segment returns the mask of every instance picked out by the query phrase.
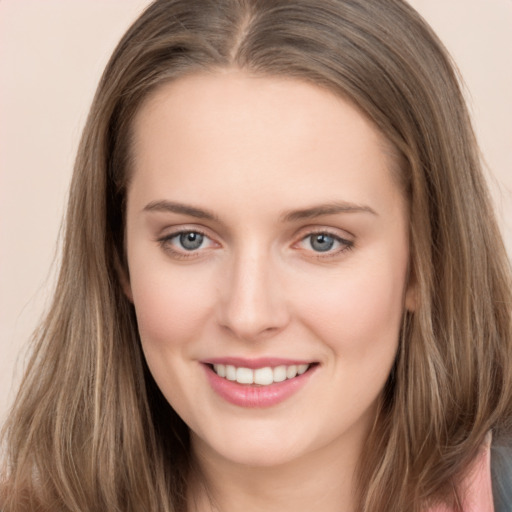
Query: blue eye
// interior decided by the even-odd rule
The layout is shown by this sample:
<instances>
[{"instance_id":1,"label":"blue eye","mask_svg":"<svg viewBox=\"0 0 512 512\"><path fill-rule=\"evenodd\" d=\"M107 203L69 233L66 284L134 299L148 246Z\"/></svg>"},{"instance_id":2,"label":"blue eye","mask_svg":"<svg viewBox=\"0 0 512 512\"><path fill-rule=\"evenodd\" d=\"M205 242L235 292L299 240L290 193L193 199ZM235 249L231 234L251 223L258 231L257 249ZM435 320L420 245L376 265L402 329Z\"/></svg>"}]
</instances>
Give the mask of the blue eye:
<instances>
[{"instance_id":1,"label":"blue eye","mask_svg":"<svg viewBox=\"0 0 512 512\"><path fill-rule=\"evenodd\" d=\"M319 232L310 233L301 240L299 245L303 249L319 254L324 254L327 256L332 256L350 249L354 246L354 242L343 238L332 233L319 231Z\"/></svg>"},{"instance_id":2,"label":"blue eye","mask_svg":"<svg viewBox=\"0 0 512 512\"><path fill-rule=\"evenodd\" d=\"M170 234L166 234L157 240L161 248L173 259L182 260L199 258L208 254L210 249L218 248L220 245L207 235L198 230L188 229L184 229Z\"/></svg>"},{"instance_id":3,"label":"blue eye","mask_svg":"<svg viewBox=\"0 0 512 512\"><path fill-rule=\"evenodd\" d=\"M318 252L326 252L331 250L334 246L336 242L335 238L325 233L320 233L314 234L308 236L312 249Z\"/></svg>"},{"instance_id":4,"label":"blue eye","mask_svg":"<svg viewBox=\"0 0 512 512\"><path fill-rule=\"evenodd\" d=\"M189 232L184 232L174 236L171 240L177 240L180 246L187 251L194 251L200 248L203 244L205 236L200 233L191 231Z\"/></svg>"}]
</instances>

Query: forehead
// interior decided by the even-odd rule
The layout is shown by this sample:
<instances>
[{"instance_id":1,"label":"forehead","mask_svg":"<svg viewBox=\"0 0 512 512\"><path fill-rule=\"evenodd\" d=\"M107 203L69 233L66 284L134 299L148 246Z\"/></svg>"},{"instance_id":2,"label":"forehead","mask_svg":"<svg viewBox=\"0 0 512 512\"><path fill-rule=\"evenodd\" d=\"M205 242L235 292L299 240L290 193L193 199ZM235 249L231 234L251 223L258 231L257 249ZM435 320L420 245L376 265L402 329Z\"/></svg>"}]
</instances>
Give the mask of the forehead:
<instances>
[{"instance_id":1,"label":"forehead","mask_svg":"<svg viewBox=\"0 0 512 512\"><path fill-rule=\"evenodd\" d=\"M317 194L324 196L327 190L358 190L354 200L367 201L362 184L372 185L366 190L375 189L376 177L389 182L396 162L390 143L360 111L349 102L331 92L301 80L271 77L254 77L238 70L187 76L162 86L148 98L137 114L133 128L133 179L130 189L143 187L156 193L192 193L209 198L215 193L226 197L235 190L240 197L280 193L284 202L309 193L311 201L326 199L313 197Z\"/></svg>"},{"instance_id":2,"label":"forehead","mask_svg":"<svg viewBox=\"0 0 512 512\"><path fill-rule=\"evenodd\" d=\"M340 105L343 105L346 115L350 114L352 124L365 125L369 128L368 133L384 152L395 154L392 145L376 128L364 113L347 98L324 87L317 86L303 79L250 74L240 70L232 69L190 74L163 84L153 91L138 110L135 120L135 132L140 134L140 128L152 117L160 116L163 121L166 113L171 111L178 122L196 123L195 130L206 131L213 125L217 128L217 121L222 120L235 124L244 129L242 133L255 134L256 123L264 124L267 128L278 128L278 124L291 121L287 128L294 131L289 135L296 135L302 127L305 134L306 129L337 124ZM327 135L327 129L322 135Z\"/></svg>"}]
</instances>

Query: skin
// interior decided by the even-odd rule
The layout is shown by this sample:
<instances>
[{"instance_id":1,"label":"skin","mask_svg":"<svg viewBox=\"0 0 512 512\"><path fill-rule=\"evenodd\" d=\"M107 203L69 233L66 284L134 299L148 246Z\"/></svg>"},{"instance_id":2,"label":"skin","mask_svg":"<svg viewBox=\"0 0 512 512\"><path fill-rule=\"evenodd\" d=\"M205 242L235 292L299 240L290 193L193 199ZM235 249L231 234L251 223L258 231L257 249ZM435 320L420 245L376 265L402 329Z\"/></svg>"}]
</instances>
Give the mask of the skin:
<instances>
[{"instance_id":1,"label":"skin","mask_svg":"<svg viewBox=\"0 0 512 512\"><path fill-rule=\"evenodd\" d=\"M129 274L124 288L135 306L143 349L150 369L163 394L190 427L194 455L209 490L209 497L196 481L191 487L191 510L354 511L354 473L365 440L374 421L379 398L395 357L403 311L415 308L413 287L407 284L408 254L408 208L396 179L391 148L374 126L353 105L325 90L297 80L254 76L232 70L188 76L160 87L141 108L134 122L133 173L128 191L126 233ZM244 408L227 402L212 390L201 362L208 358L231 356L247 358L280 357L317 362L318 366L301 389L283 402L267 408ZM185 251L176 233L195 230L206 235L199 249ZM319 253L312 245L311 233L326 233L336 239L331 250ZM210 212L214 218L162 208L163 200ZM309 211L309 215L289 213L308 210L319 205L343 205L341 211Z\"/></svg>"}]
</instances>

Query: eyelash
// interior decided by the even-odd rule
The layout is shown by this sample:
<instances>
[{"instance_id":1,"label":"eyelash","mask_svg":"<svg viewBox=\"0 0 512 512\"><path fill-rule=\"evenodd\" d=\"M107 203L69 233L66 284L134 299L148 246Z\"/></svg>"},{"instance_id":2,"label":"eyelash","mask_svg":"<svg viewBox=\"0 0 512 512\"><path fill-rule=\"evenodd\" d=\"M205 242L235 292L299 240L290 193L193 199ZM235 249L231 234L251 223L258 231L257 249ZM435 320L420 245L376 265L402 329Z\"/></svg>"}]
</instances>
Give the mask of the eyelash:
<instances>
[{"instance_id":1,"label":"eyelash","mask_svg":"<svg viewBox=\"0 0 512 512\"><path fill-rule=\"evenodd\" d=\"M180 250L176 250L172 245L171 241L183 235L192 234L198 234L213 243L212 239L202 230L196 228L194 229L185 229L171 233L157 239L157 241L164 250L172 255L175 259L187 260L201 256L200 248L193 250L188 250L184 248ZM293 245L293 247L303 243L309 239L311 245L313 237L323 235L333 239L336 243L340 244L340 248L334 250L330 249L324 252L311 250L315 258L320 259L325 259L332 258L345 252L352 250L355 243L325 229L309 232Z\"/></svg>"},{"instance_id":2,"label":"eyelash","mask_svg":"<svg viewBox=\"0 0 512 512\"><path fill-rule=\"evenodd\" d=\"M314 257L318 259L326 259L335 257L354 248L354 242L346 239L328 230L324 229L323 230L313 231L302 237L298 243L293 245L297 245L306 241L309 239L310 241L309 243L311 246L313 237L317 237L323 235L333 239L337 243L341 246L335 250L328 249L330 250L324 252L320 251L316 251L312 250L315 255Z\"/></svg>"},{"instance_id":3,"label":"eyelash","mask_svg":"<svg viewBox=\"0 0 512 512\"><path fill-rule=\"evenodd\" d=\"M176 250L171 243L173 239L175 239L183 235L192 234L198 234L211 241L211 238L203 231L196 228L192 229L185 229L174 232L166 235L156 240L164 250L172 255L175 259L186 260L200 256L199 250L193 250L187 251L186 249Z\"/></svg>"}]
</instances>

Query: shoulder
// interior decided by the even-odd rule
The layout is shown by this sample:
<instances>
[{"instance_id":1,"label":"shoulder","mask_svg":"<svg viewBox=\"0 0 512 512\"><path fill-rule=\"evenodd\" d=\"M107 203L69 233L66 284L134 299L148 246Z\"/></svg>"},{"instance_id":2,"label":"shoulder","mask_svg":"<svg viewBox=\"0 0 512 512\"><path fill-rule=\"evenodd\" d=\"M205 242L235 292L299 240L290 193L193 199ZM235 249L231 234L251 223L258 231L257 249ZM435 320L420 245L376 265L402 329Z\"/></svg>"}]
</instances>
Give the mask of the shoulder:
<instances>
[{"instance_id":1,"label":"shoulder","mask_svg":"<svg viewBox=\"0 0 512 512\"><path fill-rule=\"evenodd\" d=\"M495 512L510 512L512 504L512 439L502 440L498 439L492 443L491 450L491 467L492 489L494 501Z\"/></svg>"}]
</instances>

